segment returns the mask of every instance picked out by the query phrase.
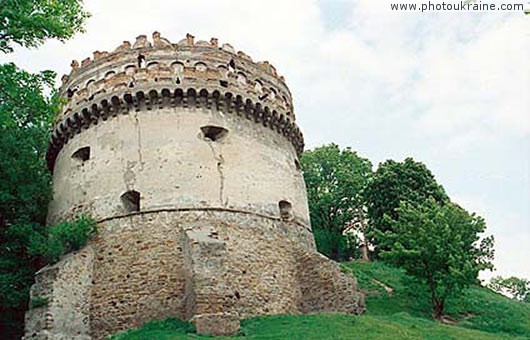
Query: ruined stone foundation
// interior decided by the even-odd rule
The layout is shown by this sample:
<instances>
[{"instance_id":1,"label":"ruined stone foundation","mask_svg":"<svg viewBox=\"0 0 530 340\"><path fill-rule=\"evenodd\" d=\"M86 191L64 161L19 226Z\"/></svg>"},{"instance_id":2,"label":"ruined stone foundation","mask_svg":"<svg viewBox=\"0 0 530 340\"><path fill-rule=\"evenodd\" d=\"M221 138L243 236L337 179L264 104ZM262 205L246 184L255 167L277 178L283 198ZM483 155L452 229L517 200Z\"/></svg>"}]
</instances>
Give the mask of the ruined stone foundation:
<instances>
[{"instance_id":1,"label":"ruined stone foundation","mask_svg":"<svg viewBox=\"0 0 530 340\"><path fill-rule=\"evenodd\" d=\"M194 322L199 333L210 334L232 334L238 331L240 319L263 314L290 314L332 311L358 314L364 311L363 298L353 277L341 273L339 266L316 251L310 224L304 183L298 158L303 149L303 137L295 123L290 92L283 79L268 62L253 62L250 57L226 44L219 46L217 40L195 42L191 34L176 45L154 32L152 43L143 35L132 45L126 41L113 52L94 52L94 58L72 63L72 73L64 78L60 93L67 101L57 119L48 152L48 162L54 180L54 199L50 205L48 219L50 224L69 219L81 212L90 213L98 222L98 235L86 247L39 271L31 291L32 298L46 299L47 304L27 311L25 339L101 339L118 331L138 327L149 320L176 317Z\"/></svg>"}]
</instances>

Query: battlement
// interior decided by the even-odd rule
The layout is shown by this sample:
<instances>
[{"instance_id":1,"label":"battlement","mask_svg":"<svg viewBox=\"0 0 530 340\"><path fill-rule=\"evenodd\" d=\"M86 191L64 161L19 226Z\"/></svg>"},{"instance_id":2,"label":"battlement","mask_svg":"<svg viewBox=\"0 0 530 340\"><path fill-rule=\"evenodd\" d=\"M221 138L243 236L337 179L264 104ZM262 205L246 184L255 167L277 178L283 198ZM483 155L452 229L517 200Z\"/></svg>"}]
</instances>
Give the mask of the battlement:
<instances>
[{"instance_id":1,"label":"battlement","mask_svg":"<svg viewBox=\"0 0 530 340\"><path fill-rule=\"evenodd\" d=\"M71 74L62 78L63 83L58 94L67 100L56 118L47 157L49 170L53 170L55 159L63 144L80 131L118 114L125 114L131 111L149 110L156 104L159 108L180 106L213 109L240 116L277 131L290 140L299 155L303 150L303 137L295 122L291 94L282 77L268 61L254 63L249 56L240 51L236 53L232 45L224 44L219 48L217 39L196 42L191 34L174 45L154 31L152 44L145 35L140 35L132 46L127 40L112 52L94 52L93 59L87 58L80 63L73 61Z\"/></svg>"}]
</instances>

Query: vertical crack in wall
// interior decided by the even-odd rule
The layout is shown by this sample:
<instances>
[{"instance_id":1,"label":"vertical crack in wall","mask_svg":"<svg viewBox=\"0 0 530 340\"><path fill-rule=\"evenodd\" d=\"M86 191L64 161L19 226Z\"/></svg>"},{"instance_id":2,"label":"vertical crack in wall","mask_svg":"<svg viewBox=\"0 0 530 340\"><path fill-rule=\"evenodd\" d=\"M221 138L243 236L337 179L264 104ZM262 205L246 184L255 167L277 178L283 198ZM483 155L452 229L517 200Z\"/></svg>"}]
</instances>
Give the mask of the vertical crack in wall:
<instances>
[{"instance_id":1,"label":"vertical crack in wall","mask_svg":"<svg viewBox=\"0 0 530 340\"><path fill-rule=\"evenodd\" d=\"M220 180L219 198L221 206L225 206L229 203L227 199L225 203L224 196L224 183L225 179L223 171L224 159L221 150L217 153L213 144L213 142L209 141L208 144L209 145L212 152L213 156L217 163L217 170L219 174ZM221 148L221 146L218 147Z\"/></svg>"},{"instance_id":2,"label":"vertical crack in wall","mask_svg":"<svg viewBox=\"0 0 530 340\"><path fill-rule=\"evenodd\" d=\"M138 117L138 113L136 113L135 116L135 123L137 132L138 146L138 158L140 170L143 170L143 163L142 154L141 149L142 151L141 136L141 131Z\"/></svg>"}]
</instances>

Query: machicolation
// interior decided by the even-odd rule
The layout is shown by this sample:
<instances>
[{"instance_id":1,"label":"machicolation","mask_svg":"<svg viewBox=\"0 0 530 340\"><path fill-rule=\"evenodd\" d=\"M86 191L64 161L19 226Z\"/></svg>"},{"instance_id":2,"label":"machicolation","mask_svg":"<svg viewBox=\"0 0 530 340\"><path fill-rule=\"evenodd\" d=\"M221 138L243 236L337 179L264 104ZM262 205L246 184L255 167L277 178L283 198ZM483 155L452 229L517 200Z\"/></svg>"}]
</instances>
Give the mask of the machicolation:
<instances>
[{"instance_id":1,"label":"machicolation","mask_svg":"<svg viewBox=\"0 0 530 340\"><path fill-rule=\"evenodd\" d=\"M148 320L175 317L194 321L200 334L232 334L238 331L240 318L263 314L305 313L325 311L360 313L364 310L363 298L353 277L343 274L337 264L317 253L310 225L305 187L298 158L304 147L303 136L296 125L291 96L283 78L270 63L254 61L228 44L218 45L218 40L196 41L191 34L175 45L154 32L151 41L141 34L133 45L126 41L111 53L98 51L80 63L73 61L70 76L63 76L60 94L66 101L56 119L47 155L48 167L53 173L54 197L49 207L48 220L50 224L71 218L81 212L88 212L98 220L98 235L82 249L39 271L30 295L46 298L49 304L29 310L26 317L26 339L99 339L121 330L137 327Z\"/></svg>"}]
</instances>

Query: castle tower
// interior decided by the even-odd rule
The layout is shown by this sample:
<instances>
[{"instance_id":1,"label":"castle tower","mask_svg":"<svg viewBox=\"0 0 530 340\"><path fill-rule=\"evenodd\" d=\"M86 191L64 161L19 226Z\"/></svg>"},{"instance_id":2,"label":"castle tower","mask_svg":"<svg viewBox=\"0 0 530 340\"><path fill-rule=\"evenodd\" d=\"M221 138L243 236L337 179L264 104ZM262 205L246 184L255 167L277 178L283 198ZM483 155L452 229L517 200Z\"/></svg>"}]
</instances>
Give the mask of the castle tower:
<instances>
[{"instance_id":1,"label":"castle tower","mask_svg":"<svg viewBox=\"0 0 530 340\"><path fill-rule=\"evenodd\" d=\"M365 308L354 278L341 273L338 265L317 253L311 229L304 183L298 158L303 149L303 137L295 122L291 94L283 79L269 62L253 62L250 57L227 44L219 46L217 40L195 42L191 34L177 44L172 44L155 31L152 42L140 35L133 45L126 41L113 52L94 52L94 58L72 63L71 75L64 76L60 94L67 101L56 119L48 152L48 165L53 174L54 197L48 212L48 224L71 219L82 211L91 215L98 221L98 235L86 247L39 271L31 295L47 299L48 305L29 310L26 317L26 338L100 339L117 331L137 327L149 320L176 317L194 321L200 333L227 334L238 331L239 319L255 315L331 311L359 313Z\"/></svg>"}]
</instances>

